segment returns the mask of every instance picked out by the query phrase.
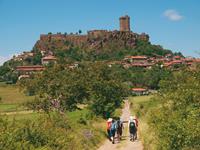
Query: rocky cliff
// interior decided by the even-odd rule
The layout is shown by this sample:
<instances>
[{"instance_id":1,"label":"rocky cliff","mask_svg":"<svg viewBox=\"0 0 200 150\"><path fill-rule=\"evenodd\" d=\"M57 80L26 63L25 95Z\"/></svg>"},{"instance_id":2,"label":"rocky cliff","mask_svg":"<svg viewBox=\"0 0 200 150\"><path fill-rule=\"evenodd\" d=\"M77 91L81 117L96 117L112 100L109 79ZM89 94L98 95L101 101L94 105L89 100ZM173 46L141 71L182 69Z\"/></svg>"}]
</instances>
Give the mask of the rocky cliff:
<instances>
[{"instance_id":1,"label":"rocky cliff","mask_svg":"<svg viewBox=\"0 0 200 150\"><path fill-rule=\"evenodd\" d=\"M71 34L70 35L64 34L52 34L42 35L40 36L40 40L37 41L34 47L35 50L44 51L52 51L56 49L59 50L65 50L72 46L78 47L83 49L90 50L112 49L116 48L121 49L134 48L137 40L149 41L149 37L147 34L143 33L144 34L139 34L131 32L121 31L116 31L98 30L94 30L92 31L88 31L87 35Z\"/></svg>"}]
</instances>

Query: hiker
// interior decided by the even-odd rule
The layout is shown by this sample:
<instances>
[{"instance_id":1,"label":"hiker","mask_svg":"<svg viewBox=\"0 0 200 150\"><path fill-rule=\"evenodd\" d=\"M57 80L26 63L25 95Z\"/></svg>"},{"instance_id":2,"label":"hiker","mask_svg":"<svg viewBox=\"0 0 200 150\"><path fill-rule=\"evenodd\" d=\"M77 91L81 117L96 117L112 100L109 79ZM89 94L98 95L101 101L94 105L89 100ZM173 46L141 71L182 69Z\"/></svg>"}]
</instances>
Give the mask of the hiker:
<instances>
[{"instance_id":1,"label":"hiker","mask_svg":"<svg viewBox=\"0 0 200 150\"><path fill-rule=\"evenodd\" d=\"M118 118L117 123L117 134L118 140L121 140L123 130L124 126L123 128L123 123L122 119Z\"/></svg>"},{"instance_id":2,"label":"hiker","mask_svg":"<svg viewBox=\"0 0 200 150\"><path fill-rule=\"evenodd\" d=\"M138 127L138 120L136 116L133 116L133 120L135 121L136 128L135 139L137 139L137 135Z\"/></svg>"},{"instance_id":3,"label":"hiker","mask_svg":"<svg viewBox=\"0 0 200 150\"><path fill-rule=\"evenodd\" d=\"M111 126L111 140L114 145L115 135L117 125L115 124L117 123L113 118Z\"/></svg>"},{"instance_id":4,"label":"hiker","mask_svg":"<svg viewBox=\"0 0 200 150\"><path fill-rule=\"evenodd\" d=\"M133 116L130 116L130 118L128 124L130 136L130 141L134 141L135 140L135 136L137 131L136 125L136 121L135 121Z\"/></svg>"},{"instance_id":5,"label":"hiker","mask_svg":"<svg viewBox=\"0 0 200 150\"><path fill-rule=\"evenodd\" d=\"M112 118L109 118L107 121L107 132L109 140L111 141L111 130Z\"/></svg>"}]
</instances>

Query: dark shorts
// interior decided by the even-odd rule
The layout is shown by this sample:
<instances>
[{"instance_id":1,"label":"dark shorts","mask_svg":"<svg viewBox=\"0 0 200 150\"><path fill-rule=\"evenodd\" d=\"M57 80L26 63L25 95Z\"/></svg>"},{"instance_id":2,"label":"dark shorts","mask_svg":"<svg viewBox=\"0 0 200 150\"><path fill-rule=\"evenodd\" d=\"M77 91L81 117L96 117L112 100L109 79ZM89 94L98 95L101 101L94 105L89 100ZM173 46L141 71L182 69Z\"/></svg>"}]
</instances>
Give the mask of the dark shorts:
<instances>
[{"instance_id":1,"label":"dark shorts","mask_svg":"<svg viewBox=\"0 0 200 150\"><path fill-rule=\"evenodd\" d=\"M114 137L115 135L116 130L114 129L115 130L111 130L111 136Z\"/></svg>"},{"instance_id":2,"label":"dark shorts","mask_svg":"<svg viewBox=\"0 0 200 150\"><path fill-rule=\"evenodd\" d=\"M122 134L122 128L118 128L117 133L118 134L121 136Z\"/></svg>"},{"instance_id":3,"label":"dark shorts","mask_svg":"<svg viewBox=\"0 0 200 150\"><path fill-rule=\"evenodd\" d=\"M135 134L137 131L137 129L135 128L133 129L129 129L129 131L131 134Z\"/></svg>"},{"instance_id":4,"label":"dark shorts","mask_svg":"<svg viewBox=\"0 0 200 150\"><path fill-rule=\"evenodd\" d=\"M109 138L111 137L111 133L110 129L107 129L107 133Z\"/></svg>"}]
</instances>

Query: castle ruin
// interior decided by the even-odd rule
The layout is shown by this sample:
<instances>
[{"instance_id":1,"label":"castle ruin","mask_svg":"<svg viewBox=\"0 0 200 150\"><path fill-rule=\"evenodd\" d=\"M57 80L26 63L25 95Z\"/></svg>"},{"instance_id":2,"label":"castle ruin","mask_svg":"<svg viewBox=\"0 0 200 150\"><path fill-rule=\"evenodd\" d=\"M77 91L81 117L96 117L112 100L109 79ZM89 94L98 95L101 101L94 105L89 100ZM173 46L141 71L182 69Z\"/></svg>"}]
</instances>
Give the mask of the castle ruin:
<instances>
[{"instance_id":1,"label":"castle ruin","mask_svg":"<svg viewBox=\"0 0 200 150\"><path fill-rule=\"evenodd\" d=\"M149 42L149 37L146 33L139 34L132 32L130 28L130 17L127 15L119 18L119 23L120 27L119 30L110 31L106 30L93 30L86 32L88 33L83 35L77 34L63 34L59 33L55 34L44 34L40 35L40 39L35 45L35 47L41 51L46 51L51 49L51 45L53 45L53 47L59 48L59 49L63 47L67 48L65 44L63 43L69 42L76 46L80 47L84 46L89 49L99 49L104 48L111 43L115 41L116 44L116 42L122 46L134 48L137 39ZM56 46L60 45L59 46L59 47Z\"/></svg>"},{"instance_id":2,"label":"castle ruin","mask_svg":"<svg viewBox=\"0 0 200 150\"><path fill-rule=\"evenodd\" d=\"M127 14L126 16L123 16L119 18L120 22L120 31L125 31L130 32L131 31L130 28L130 18Z\"/></svg>"}]
</instances>

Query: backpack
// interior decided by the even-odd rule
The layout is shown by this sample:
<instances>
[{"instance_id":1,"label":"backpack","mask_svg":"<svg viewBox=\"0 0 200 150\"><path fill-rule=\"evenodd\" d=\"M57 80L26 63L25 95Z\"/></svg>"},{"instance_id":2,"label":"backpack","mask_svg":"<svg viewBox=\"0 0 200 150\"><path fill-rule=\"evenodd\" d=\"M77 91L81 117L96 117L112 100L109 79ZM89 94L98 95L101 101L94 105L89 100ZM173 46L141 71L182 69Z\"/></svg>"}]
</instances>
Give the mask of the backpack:
<instances>
[{"instance_id":1,"label":"backpack","mask_svg":"<svg viewBox=\"0 0 200 150\"><path fill-rule=\"evenodd\" d=\"M122 128L122 124L120 120L118 120L117 123L117 129Z\"/></svg>"},{"instance_id":2,"label":"backpack","mask_svg":"<svg viewBox=\"0 0 200 150\"><path fill-rule=\"evenodd\" d=\"M131 130L135 129L135 123L133 121L129 123L129 127Z\"/></svg>"},{"instance_id":3,"label":"backpack","mask_svg":"<svg viewBox=\"0 0 200 150\"><path fill-rule=\"evenodd\" d=\"M111 125L111 130L116 130L116 125L117 124L113 123Z\"/></svg>"},{"instance_id":4,"label":"backpack","mask_svg":"<svg viewBox=\"0 0 200 150\"><path fill-rule=\"evenodd\" d=\"M107 129L110 129L111 127L111 122L107 122Z\"/></svg>"}]
</instances>

